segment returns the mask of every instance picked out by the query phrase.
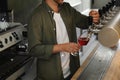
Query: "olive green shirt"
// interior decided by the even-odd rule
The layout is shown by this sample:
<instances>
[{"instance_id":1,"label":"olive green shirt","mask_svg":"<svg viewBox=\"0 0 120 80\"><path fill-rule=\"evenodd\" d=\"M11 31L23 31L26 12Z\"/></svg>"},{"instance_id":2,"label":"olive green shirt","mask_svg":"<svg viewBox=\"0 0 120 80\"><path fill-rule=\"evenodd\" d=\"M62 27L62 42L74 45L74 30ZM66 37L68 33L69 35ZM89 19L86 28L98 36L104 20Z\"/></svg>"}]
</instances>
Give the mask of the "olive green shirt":
<instances>
[{"instance_id":1,"label":"olive green shirt","mask_svg":"<svg viewBox=\"0 0 120 80\"><path fill-rule=\"evenodd\" d=\"M36 57L37 57L37 76L36 80L64 80L63 75L61 64L60 55L59 53L53 54L52 55L53 47L56 43L57 45L56 34L56 26L55 22L53 18L53 12L51 8L43 1L45 0L43 0L42 4L39 5L34 11L31 16L29 25L28 30L28 39L29 51L29 55ZM78 12L67 3L63 3L60 8L60 10L59 12L63 20L67 30L70 43L71 42L75 42L77 41L76 32L76 27L78 27L84 29L88 28L88 17L87 17L83 15ZM76 70L80 67L79 56L74 56L70 55L70 70L72 75L74 74Z\"/></svg>"}]
</instances>

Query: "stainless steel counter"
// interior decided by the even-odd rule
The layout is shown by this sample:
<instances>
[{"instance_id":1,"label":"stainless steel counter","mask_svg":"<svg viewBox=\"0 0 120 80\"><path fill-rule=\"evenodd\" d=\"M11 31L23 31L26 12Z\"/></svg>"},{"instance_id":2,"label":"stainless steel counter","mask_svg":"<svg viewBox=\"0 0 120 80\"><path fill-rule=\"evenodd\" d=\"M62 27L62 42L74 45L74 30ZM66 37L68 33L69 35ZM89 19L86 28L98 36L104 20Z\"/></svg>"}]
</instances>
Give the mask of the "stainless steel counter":
<instances>
[{"instance_id":1,"label":"stainless steel counter","mask_svg":"<svg viewBox=\"0 0 120 80\"><path fill-rule=\"evenodd\" d=\"M119 75L119 73L120 67L119 69L120 64L118 58L116 57L120 56L120 43L118 43L118 45L112 48L108 48L103 46L98 42L98 46L96 46L96 47L93 51L88 57L78 70L74 75L71 80L120 80L120 77L119 76L115 76L114 74ZM113 72L115 73L111 75L112 72ZM113 71L110 70L112 69ZM118 64L115 64L116 63ZM112 78L109 78L110 77Z\"/></svg>"}]
</instances>

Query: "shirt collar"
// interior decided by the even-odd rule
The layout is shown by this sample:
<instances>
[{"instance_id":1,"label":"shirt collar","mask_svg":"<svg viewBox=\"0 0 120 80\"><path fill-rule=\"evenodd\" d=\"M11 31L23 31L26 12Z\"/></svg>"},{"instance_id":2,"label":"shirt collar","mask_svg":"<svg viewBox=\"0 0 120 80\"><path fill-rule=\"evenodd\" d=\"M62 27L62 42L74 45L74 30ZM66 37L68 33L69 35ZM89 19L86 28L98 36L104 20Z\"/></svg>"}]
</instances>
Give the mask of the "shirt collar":
<instances>
[{"instance_id":1,"label":"shirt collar","mask_svg":"<svg viewBox=\"0 0 120 80\"><path fill-rule=\"evenodd\" d=\"M53 12L52 8L49 7L47 3L43 0L42 3L49 13L54 13L54 10ZM62 8L62 5L59 5L59 12Z\"/></svg>"},{"instance_id":2,"label":"shirt collar","mask_svg":"<svg viewBox=\"0 0 120 80\"><path fill-rule=\"evenodd\" d=\"M49 7L47 3L43 0L42 3L46 9L49 13L53 13L53 12L52 8Z\"/></svg>"}]
</instances>

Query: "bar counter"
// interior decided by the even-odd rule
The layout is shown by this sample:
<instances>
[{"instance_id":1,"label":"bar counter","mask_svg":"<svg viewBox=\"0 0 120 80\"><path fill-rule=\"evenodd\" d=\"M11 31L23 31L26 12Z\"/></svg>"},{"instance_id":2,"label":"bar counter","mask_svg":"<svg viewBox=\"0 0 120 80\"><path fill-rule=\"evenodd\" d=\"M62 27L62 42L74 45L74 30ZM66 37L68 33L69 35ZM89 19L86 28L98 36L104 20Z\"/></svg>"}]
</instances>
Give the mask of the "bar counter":
<instances>
[{"instance_id":1,"label":"bar counter","mask_svg":"<svg viewBox=\"0 0 120 80\"><path fill-rule=\"evenodd\" d=\"M119 41L118 45L114 46L116 47L108 48L103 46L98 42L96 47L95 47L87 58L81 66L76 72L73 76L71 80L120 80L120 41Z\"/></svg>"}]
</instances>

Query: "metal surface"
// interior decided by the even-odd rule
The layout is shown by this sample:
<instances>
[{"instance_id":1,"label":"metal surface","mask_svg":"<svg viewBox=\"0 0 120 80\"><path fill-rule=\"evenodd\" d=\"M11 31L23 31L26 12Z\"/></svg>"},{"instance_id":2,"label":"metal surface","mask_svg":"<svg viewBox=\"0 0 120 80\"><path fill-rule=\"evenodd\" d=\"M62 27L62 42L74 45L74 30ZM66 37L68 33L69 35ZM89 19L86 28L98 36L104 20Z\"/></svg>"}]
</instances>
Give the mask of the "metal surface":
<instances>
[{"instance_id":1,"label":"metal surface","mask_svg":"<svg viewBox=\"0 0 120 80\"><path fill-rule=\"evenodd\" d=\"M5 31L4 28L3 31L0 32L0 52L1 52L6 49L18 43L23 40L23 36L22 32L27 30L25 29L27 28L23 28L25 27L21 24L19 23L9 23L9 27L7 27ZM1 23L0 25L1 27ZM15 28L15 26L16 26L16 27ZM1 29L1 30L2 30L2 29Z\"/></svg>"},{"instance_id":2,"label":"metal surface","mask_svg":"<svg viewBox=\"0 0 120 80\"><path fill-rule=\"evenodd\" d=\"M16 22L20 22L24 24L28 23L29 19L30 16L32 12L36 7L37 6L41 3L42 0L7 0L8 2L8 9L15 11L14 12L14 21Z\"/></svg>"},{"instance_id":3,"label":"metal surface","mask_svg":"<svg viewBox=\"0 0 120 80\"><path fill-rule=\"evenodd\" d=\"M114 18L105 25L104 28L101 29L98 34L98 41L103 45L107 47L112 47L116 45L117 45L118 42L120 37L120 11L119 11Z\"/></svg>"},{"instance_id":4,"label":"metal surface","mask_svg":"<svg viewBox=\"0 0 120 80\"><path fill-rule=\"evenodd\" d=\"M17 80L17 78L21 77L21 75L27 71L27 70L31 65L31 60L32 60L31 56L25 55L28 53L27 50L27 39L26 41L27 36L26 33L27 29L24 27L27 25L22 25L21 23L13 22L0 22L0 80ZM25 48L24 48L23 44L26 44Z\"/></svg>"},{"instance_id":5,"label":"metal surface","mask_svg":"<svg viewBox=\"0 0 120 80\"><path fill-rule=\"evenodd\" d=\"M101 46L96 50L96 51L94 55L91 59L89 63L84 70L80 75L77 80L102 80L103 77L111 62L114 55L115 51L105 47Z\"/></svg>"}]
</instances>

